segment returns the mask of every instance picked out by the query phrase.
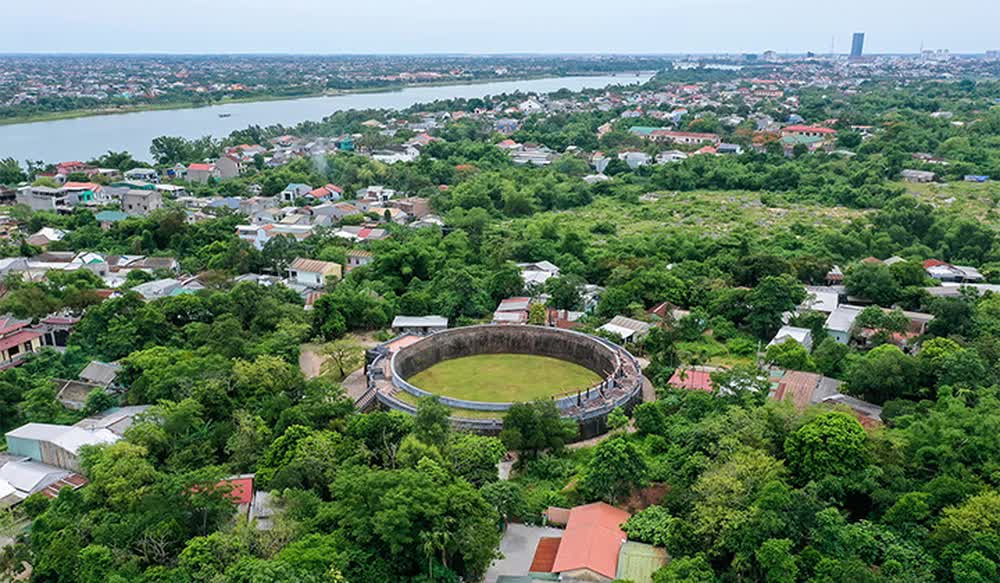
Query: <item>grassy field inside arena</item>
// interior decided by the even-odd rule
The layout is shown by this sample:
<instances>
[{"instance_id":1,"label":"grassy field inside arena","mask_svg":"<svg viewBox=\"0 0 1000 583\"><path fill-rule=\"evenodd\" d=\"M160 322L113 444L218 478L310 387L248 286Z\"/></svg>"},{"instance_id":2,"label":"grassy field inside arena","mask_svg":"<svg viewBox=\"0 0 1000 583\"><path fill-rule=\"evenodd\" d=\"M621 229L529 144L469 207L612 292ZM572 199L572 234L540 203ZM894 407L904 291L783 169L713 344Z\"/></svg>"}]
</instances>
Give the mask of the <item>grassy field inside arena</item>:
<instances>
[{"instance_id":1,"label":"grassy field inside arena","mask_svg":"<svg viewBox=\"0 0 1000 583\"><path fill-rule=\"evenodd\" d=\"M407 379L414 386L438 395L467 400L489 402L524 402L569 393L595 385L602 380L597 374L582 366L555 358L533 355L509 354L493 354L464 357L443 361Z\"/></svg>"}]
</instances>

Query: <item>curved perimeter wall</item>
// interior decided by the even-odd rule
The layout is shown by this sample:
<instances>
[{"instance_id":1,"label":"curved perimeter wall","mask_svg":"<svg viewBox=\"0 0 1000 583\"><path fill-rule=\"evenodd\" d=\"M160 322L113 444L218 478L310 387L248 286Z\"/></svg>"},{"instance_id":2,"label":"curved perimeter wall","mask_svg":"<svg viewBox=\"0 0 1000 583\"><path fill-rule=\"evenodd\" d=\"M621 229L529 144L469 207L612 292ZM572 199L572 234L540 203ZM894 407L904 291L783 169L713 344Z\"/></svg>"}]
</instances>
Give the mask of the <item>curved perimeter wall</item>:
<instances>
[{"instance_id":1,"label":"curved perimeter wall","mask_svg":"<svg viewBox=\"0 0 1000 583\"><path fill-rule=\"evenodd\" d=\"M524 354L546 356L578 364L606 379L618 368L618 357L615 351L598 339L582 333L546 327L521 325L479 325L452 329L436 333L398 351L392 358L392 382L399 388L417 396L432 394L410 384L406 379L444 360L484 354ZM439 395L441 402L453 406L490 411L502 411L508 409L512 403L489 403L461 400ZM575 394L556 401L561 409L576 404Z\"/></svg>"}]
</instances>

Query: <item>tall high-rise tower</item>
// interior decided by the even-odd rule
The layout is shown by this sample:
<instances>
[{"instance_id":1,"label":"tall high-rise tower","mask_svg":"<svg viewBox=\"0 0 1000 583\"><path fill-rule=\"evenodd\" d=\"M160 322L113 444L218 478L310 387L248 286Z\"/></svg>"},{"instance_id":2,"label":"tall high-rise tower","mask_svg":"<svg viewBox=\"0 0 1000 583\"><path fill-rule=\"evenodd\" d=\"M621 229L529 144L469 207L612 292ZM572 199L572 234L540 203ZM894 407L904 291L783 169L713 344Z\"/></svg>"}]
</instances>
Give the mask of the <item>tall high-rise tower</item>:
<instances>
[{"instance_id":1,"label":"tall high-rise tower","mask_svg":"<svg viewBox=\"0 0 1000 583\"><path fill-rule=\"evenodd\" d=\"M863 50L865 34L862 32L857 32L853 34L851 51L850 56L853 57L861 57L863 53Z\"/></svg>"}]
</instances>

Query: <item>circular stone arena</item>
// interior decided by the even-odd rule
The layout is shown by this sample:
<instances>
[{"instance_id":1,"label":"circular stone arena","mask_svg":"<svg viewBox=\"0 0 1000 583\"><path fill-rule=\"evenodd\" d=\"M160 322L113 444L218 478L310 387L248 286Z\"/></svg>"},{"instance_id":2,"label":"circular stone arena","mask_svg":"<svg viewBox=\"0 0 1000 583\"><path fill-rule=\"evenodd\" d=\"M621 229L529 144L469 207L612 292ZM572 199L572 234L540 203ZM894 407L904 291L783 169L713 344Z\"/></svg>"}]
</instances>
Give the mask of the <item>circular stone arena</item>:
<instances>
[{"instance_id":1,"label":"circular stone arena","mask_svg":"<svg viewBox=\"0 0 1000 583\"><path fill-rule=\"evenodd\" d=\"M453 421L470 429L497 431L504 412L516 402L553 400L564 416L581 420L599 419L597 431L581 428L583 435L602 431L607 413L619 406L628 407L641 399L642 375L637 361L624 349L603 339L573 331L531 325L477 325L447 330L424 337L383 356L372 363L369 379L380 402L390 408L412 412L417 399L432 395L453 409Z\"/></svg>"}]
</instances>

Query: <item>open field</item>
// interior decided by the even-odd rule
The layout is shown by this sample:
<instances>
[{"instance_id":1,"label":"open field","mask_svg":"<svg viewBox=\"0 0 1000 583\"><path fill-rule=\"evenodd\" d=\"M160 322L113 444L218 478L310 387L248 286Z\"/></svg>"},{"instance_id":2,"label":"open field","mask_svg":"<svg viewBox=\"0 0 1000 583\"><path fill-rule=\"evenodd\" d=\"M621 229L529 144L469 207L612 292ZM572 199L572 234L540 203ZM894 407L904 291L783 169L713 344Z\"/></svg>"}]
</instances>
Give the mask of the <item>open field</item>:
<instances>
[{"instance_id":1,"label":"open field","mask_svg":"<svg viewBox=\"0 0 1000 583\"><path fill-rule=\"evenodd\" d=\"M718 236L749 225L762 229L780 228L796 224L824 227L836 227L867 214L868 211L835 206L783 203L779 206L769 206L761 201L761 193L744 191L700 191L682 192L657 191L648 193L636 204L609 198L599 198L588 206L552 213L553 221L562 227L586 232L599 223L615 224L615 235L620 237L653 232L666 228ZM764 197L774 204L783 197Z\"/></svg>"},{"instance_id":2,"label":"open field","mask_svg":"<svg viewBox=\"0 0 1000 583\"><path fill-rule=\"evenodd\" d=\"M579 365L558 359L543 356L514 354L492 354L471 356L443 361L407 379L412 384L426 391L445 396L473 401L496 402L523 402L571 392L593 386L602 380L597 374Z\"/></svg>"},{"instance_id":3,"label":"open field","mask_svg":"<svg viewBox=\"0 0 1000 583\"><path fill-rule=\"evenodd\" d=\"M997 207L1000 202L1000 181L992 181L985 183L954 182L949 183L905 184L908 193L938 209L943 213L956 214L960 216L979 221L995 228L1000 227L1000 212Z\"/></svg>"}]
</instances>

